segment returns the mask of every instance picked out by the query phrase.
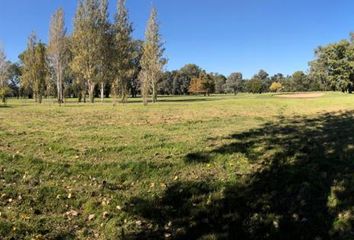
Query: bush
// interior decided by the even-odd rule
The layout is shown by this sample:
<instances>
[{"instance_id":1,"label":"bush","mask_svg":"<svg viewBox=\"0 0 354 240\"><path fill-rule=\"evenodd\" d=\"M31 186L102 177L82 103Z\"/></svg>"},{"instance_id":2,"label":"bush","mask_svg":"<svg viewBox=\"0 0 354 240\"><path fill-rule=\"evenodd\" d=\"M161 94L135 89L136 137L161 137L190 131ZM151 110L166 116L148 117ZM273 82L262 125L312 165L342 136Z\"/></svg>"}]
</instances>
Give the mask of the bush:
<instances>
[{"instance_id":1,"label":"bush","mask_svg":"<svg viewBox=\"0 0 354 240\"><path fill-rule=\"evenodd\" d=\"M278 82L273 82L270 87L269 90L272 92L280 92L282 89L282 84Z\"/></svg>"}]
</instances>

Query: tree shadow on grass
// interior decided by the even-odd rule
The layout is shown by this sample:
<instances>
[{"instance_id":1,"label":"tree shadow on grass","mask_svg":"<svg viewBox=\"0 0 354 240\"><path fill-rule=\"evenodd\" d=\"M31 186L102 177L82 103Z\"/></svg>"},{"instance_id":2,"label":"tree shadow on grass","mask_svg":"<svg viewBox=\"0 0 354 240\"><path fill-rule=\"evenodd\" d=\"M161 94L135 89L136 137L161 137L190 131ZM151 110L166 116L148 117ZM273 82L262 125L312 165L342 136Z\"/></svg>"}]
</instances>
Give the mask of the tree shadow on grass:
<instances>
[{"instance_id":1,"label":"tree shadow on grass","mask_svg":"<svg viewBox=\"0 0 354 240\"><path fill-rule=\"evenodd\" d=\"M214 156L220 154L224 155L238 153L244 154L252 165L254 171L239 183L193 182L180 182L170 185L161 198L151 199L132 199L133 207L127 210L145 219L156 227L129 234L128 239L162 239L167 236L171 239L354 239L354 112L343 112L334 114L325 114L315 118L297 117L293 119L281 118L277 121L266 124L260 128L228 136L230 143L203 154Z\"/></svg>"},{"instance_id":2,"label":"tree shadow on grass","mask_svg":"<svg viewBox=\"0 0 354 240\"><path fill-rule=\"evenodd\" d=\"M208 153L200 152L196 152L194 153L190 153L186 155L184 160L185 160L186 163L206 163L210 162L210 157Z\"/></svg>"},{"instance_id":3,"label":"tree shadow on grass","mask_svg":"<svg viewBox=\"0 0 354 240\"><path fill-rule=\"evenodd\" d=\"M187 102L185 103L192 102L199 102L216 101L221 99L209 97L195 97L193 98L179 98L181 99L175 98L171 98L173 99L166 98L158 99L158 102L165 103L178 103Z\"/></svg>"},{"instance_id":4,"label":"tree shadow on grass","mask_svg":"<svg viewBox=\"0 0 354 240\"><path fill-rule=\"evenodd\" d=\"M12 106L8 105L0 104L0 108L12 108Z\"/></svg>"}]
</instances>

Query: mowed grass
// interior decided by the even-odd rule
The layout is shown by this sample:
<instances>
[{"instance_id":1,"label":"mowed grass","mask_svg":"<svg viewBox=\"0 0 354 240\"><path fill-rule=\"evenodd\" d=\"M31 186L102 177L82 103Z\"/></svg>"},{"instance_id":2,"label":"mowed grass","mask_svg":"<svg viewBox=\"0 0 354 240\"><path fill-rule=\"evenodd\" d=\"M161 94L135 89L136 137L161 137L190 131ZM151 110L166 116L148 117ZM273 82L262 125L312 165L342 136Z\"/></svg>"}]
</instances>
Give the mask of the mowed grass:
<instances>
[{"instance_id":1,"label":"mowed grass","mask_svg":"<svg viewBox=\"0 0 354 240\"><path fill-rule=\"evenodd\" d=\"M0 109L0 239L223 239L239 237L246 239L283 239L297 233L304 239L323 239L347 236L352 237L351 225L354 220L352 198L341 201L335 190L347 192L346 185L351 178L354 146L352 142L354 96L340 93L327 93L320 98L298 99L279 98L271 94L257 95L242 94L235 96L230 95L169 97L161 97L158 103L143 107L139 99L113 107L110 101L82 104L70 99L61 108L51 99L39 105L30 100L9 100L7 106Z\"/></svg>"}]
</instances>

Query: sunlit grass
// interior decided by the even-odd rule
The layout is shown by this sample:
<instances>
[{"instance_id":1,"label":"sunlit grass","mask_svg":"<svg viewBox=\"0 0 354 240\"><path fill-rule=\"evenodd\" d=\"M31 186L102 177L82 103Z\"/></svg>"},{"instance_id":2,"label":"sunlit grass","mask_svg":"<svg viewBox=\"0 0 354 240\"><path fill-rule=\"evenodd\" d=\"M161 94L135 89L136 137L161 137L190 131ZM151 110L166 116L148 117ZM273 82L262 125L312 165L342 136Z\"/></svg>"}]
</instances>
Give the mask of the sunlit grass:
<instances>
[{"instance_id":1,"label":"sunlit grass","mask_svg":"<svg viewBox=\"0 0 354 240\"><path fill-rule=\"evenodd\" d=\"M77 103L75 99L68 99L64 105L58 106L54 99L45 100L40 106L31 100L23 100L10 99L5 107L0 107L0 238L28 238L41 236L51 238L111 239L122 234L137 231L143 228L157 226L126 210L134 197L153 199L161 195L168 186L180 181L205 181L215 184L215 194L206 198L222 198L222 183L242 181L242 176L252 173L256 168L249 157L241 153L220 154L216 152L212 153L213 161L209 161L205 155L187 155L205 152L209 152L234 140L226 138L231 134L239 133L255 128L267 122L273 122L280 118L293 118L297 116L315 116L328 112L336 112L346 110L354 110L354 96L340 93L327 93L324 97L309 99L286 99L274 97L273 94L256 95L242 94L236 96L230 95L170 97L161 97L159 103L143 107L140 99L132 99L126 104L113 105L108 98L102 104L98 98L95 104L85 103ZM264 151L261 145L253 151Z\"/></svg>"}]
</instances>

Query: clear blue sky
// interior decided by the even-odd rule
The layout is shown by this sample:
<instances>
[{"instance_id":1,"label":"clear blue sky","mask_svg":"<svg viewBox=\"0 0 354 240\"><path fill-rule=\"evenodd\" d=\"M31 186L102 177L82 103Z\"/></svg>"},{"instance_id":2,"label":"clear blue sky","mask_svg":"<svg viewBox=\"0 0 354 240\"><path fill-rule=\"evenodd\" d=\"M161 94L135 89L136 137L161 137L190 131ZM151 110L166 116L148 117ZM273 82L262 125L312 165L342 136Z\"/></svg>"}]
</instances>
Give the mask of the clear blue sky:
<instances>
[{"instance_id":1,"label":"clear blue sky","mask_svg":"<svg viewBox=\"0 0 354 240\"><path fill-rule=\"evenodd\" d=\"M127 0L131 20L135 27L134 37L143 38L144 30L152 2L156 5L159 11L162 35L166 43L166 55L169 60L167 70L177 69L187 63L195 63L210 72L218 72L226 75L237 70L243 72L245 77L249 77L260 69L264 69L271 74L279 72L289 74L297 70L306 70L309 62L313 57L313 51L317 46L349 37L349 32L354 31L354 0L348 0L152 0ZM75 12L76 0L1 0L0 7L0 42L3 46L10 60L17 61L17 57L26 46L27 36L34 30L45 43L48 38L48 30L50 17L57 7L63 7L65 11L68 30L72 30L72 20ZM110 12L112 17L116 7L116 0L110 0Z\"/></svg>"}]
</instances>

